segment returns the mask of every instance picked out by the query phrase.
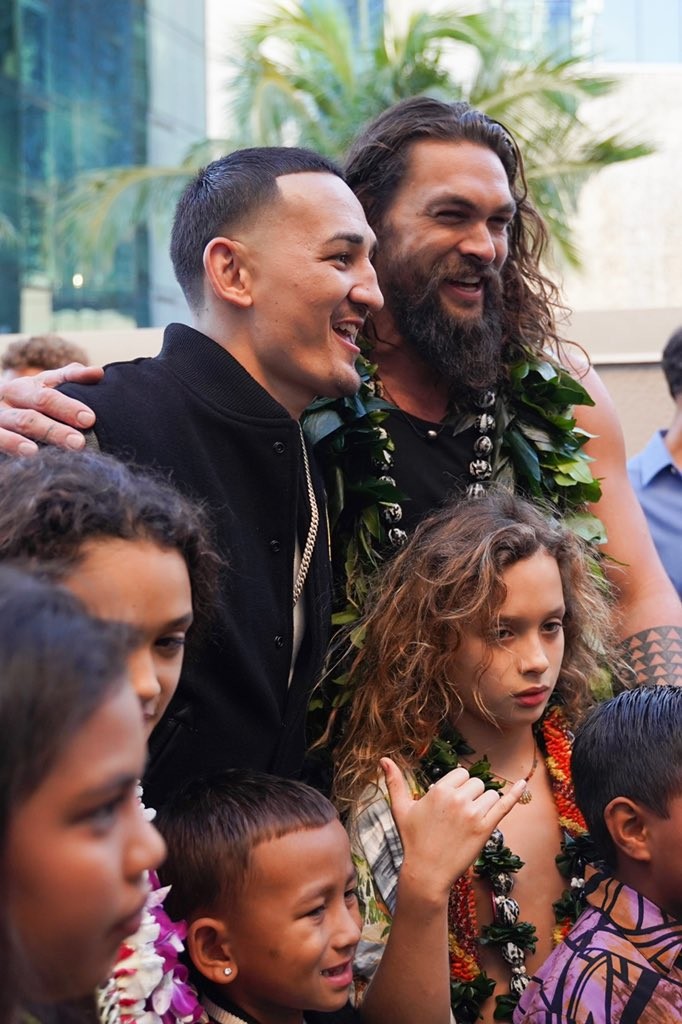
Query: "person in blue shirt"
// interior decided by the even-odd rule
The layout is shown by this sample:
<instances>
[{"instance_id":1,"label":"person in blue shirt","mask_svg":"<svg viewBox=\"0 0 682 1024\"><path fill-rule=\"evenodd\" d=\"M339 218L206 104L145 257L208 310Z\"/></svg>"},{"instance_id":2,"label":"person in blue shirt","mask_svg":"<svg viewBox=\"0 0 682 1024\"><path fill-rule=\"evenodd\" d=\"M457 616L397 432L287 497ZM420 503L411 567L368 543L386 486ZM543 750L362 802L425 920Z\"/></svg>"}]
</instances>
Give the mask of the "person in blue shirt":
<instances>
[{"instance_id":1,"label":"person in blue shirt","mask_svg":"<svg viewBox=\"0 0 682 1024\"><path fill-rule=\"evenodd\" d=\"M662 353L662 366L669 390L675 404L674 418L668 429L656 431L644 449L627 462L631 482L645 514L659 556L667 573L679 593L682 597L682 547L680 540L682 517L682 389L682 326L671 335Z\"/></svg>"}]
</instances>

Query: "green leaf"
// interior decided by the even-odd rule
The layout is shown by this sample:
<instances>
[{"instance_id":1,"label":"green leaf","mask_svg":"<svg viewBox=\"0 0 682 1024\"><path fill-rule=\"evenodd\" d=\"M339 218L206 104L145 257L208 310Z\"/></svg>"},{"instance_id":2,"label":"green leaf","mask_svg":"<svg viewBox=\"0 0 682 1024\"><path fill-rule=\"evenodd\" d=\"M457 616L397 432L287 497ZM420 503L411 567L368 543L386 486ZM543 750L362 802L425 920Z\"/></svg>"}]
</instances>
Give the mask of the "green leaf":
<instances>
[{"instance_id":1,"label":"green leaf","mask_svg":"<svg viewBox=\"0 0 682 1024\"><path fill-rule=\"evenodd\" d=\"M302 421L306 436L310 439L311 443L315 445L328 436L343 426L343 419L335 409L329 408L305 415Z\"/></svg>"},{"instance_id":2,"label":"green leaf","mask_svg":"<svg viewBox=\"0 0 682 1024\"><path fill-rule=\"evenodd\" d=\"M556 367L551 363L544 361L542 362L534 363L533 368L534 372L538 373L544 380L549 381L557 379L559 375Z\"/></svg>"},{"instance_id":3,"label":"green leaf","mask_svg":"<svg viewBox=\"0 0 682 1024\"><path fill-rule=\"evenodd\" d=\"M517 382L525 378L528 374L530 370L530 366L528 362L523 361L517 363L511 367L510 374L513 382Z\"/></svg>"},{"instance_id":4,"label":"green leaf","mask_svg":"<svg viewBox=\"0 0 682 1024\"><path fill-rule=\"evenodd\" d=\"M524 475L539 483L541 479L541 474L539 460L536 452L517 429L512 428L507 432L506 439L517 467Z\"/></svg>"},{"instance_id":5,"label":"green leaf","mask_svg":"<svg viewBox=\"0 0 682 1024\"><path fill-rule=\"evenodd\" d=\"M332 624L336 627L345 626L355 621L358 617L357 611L350 609L344 609L343 611L335 612L332 616Z\"/></svg>"},{"instance_id":6,"label":"green leaf","mask_svg":"<svg viewBox=\"0 0 682 1024\"><path fill-rule=\"evenodd\" d=\"M604 525L598 517L587 512L577 513L567 514L564 518L564 524L575 533L587 542L599 545L607 543L607 537Z\"/></svg>"},{"instance_id":7,"label":"green leaf","mask_svg":"<svg viewBox=\"0 0 682 1024\"><path fill-rule=\"evenodd\" d=\"M513 942L521 948L534 952L537 941L537 936L535 926L529 922L523 921L518 921L513 925L492 924L484 926L481 931L480 943L483 945Z\"/></svg>"},{"instance_id":8,"label":"green leaf","mask_svg":"<svg viewBox=\"0 0 682 1024\"><path fill-rule=\"evenodd\" d=\"M571 477L574 480L590 484L593 479L591 472L585 458L581 459L578 458L569 460L561 459L555 463L556 468L559 472Z\"/></svg>"},{"instance_id":9,"label":"green leaf","mask_svg":"<svg viewBox=\"0 0 682 1024\"><path fill-rule=\"evenodd\" d=\"M366 626L362 625L357 627L351 631L350 638L351 642L355 647L360 648L363 646L365 640L366 630Z\"/></svg>"},{"instance_id":10,"label":"green leaf","mask_svg":"<svg viewBox=\"0 0 682 1024\"><path fill-rule=\"evenodd\" d=\"M559 486L566 487L575 487L578 481L572 476L567 474L561 473L557 473L553 476L555 481Z\"/></svg>"},{"instance_id":11,"label":"green leaf","mask_svg":"<svg viewBox=\"0 0 682 1024\"><path fill-rule=\"evenodd\" d=\"M362 514L361 520L371 535L378 540L382 540L383 534L378 508L374 505L365 509Z\"/></svg>"},{"instance_id":12,"label":"green leaf","mask_svg":"<svg viewBox=\"0 0 682 1024\"><path fill-rule=\"evenodd\" d=\"M546 448L550 451L554 451L549 432L545 429L530 424L521 420L517 420L517 427L527 439L533 442L540 447Z\"/></svg>"}]
</instances>

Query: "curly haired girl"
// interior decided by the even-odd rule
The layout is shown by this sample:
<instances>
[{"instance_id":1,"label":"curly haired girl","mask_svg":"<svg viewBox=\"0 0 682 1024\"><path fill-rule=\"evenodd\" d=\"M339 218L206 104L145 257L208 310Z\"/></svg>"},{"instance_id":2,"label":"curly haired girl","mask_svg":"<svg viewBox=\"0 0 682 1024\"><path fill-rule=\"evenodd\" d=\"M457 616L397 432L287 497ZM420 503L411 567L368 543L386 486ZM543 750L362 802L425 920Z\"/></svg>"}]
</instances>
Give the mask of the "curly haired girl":
<instances>
[{"instance_id":1,"label":"curly haired girl","mask_svg":"<svg viewBox=\"0 0 682 1024\"><path fill-rule=\"evenodd\" d=\"M362 1008L367 1021L420 1019L420 1024L447 1024L451 1011L458 1021L509 1019L531 968L542 962L578 910L582 875L574 856L586 830L574 803L569 774L570 728L592 702L592 688L605 664L615 663L609 598L585 546L574 534L525 500L501 491L446 508L424 522L376 583L360 626L364 641L350 668L355 696L336 757L336 796L351 812L351 829L365 911L365 927L356 968L362 983L376 975ZM479 794L493 790L511 795L510 780L521 780L519 802L508 812L503 828L486 837L474 871L465 855L466 819L454 843L435 846L433 793L447 781ZM386 785L375 779L380 757ZM571 875L568 887L556 862ZM386 946L385 964L375 971Z\"/></svg>"}]
</instances>

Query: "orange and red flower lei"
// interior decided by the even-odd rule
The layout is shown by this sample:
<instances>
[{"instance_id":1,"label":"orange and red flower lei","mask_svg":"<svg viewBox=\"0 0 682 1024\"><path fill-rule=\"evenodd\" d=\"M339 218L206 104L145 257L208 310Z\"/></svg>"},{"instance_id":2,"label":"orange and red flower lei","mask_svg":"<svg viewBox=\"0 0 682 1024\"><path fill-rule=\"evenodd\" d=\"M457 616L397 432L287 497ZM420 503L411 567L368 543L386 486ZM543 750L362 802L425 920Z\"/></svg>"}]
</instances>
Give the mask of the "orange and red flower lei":
<instances>
[{"instance_id":1,"label":"orange and red flower lei","mask_svg":"<svg viewBox=\"0 0 682 1024\"><path fill-rule=\"evenodd\" d=\"M586 823L575 802L570 772L572 738L562 708L554 707L548 711L539 724L538 742L545 759L563 838L561 853L557 860L561 871L574 881L554 905L556 924L553 934L554 946L563 940L582 910L580 886L584 862L582 841L588 842ZM448 906L448 939L453 1013L459 1022L476 1019L480 1007L493 991L495 985L482 969L480 958L480 931L477 918L473 879L474 872L483 878L495 868L485 864L487 854L484 850L473 868L452 886ZM455 767L459 754L471 752L463 739L453 732L450 737L438 739L437 743L421 761L426 774L436 766L436 771L443 766ZM486 760L472 766L488 788L499 788ZM509 995L498 998L498 1019L509 1019L516 999ZM509 858L503 870L514 872L524 865L508 850ZM518 937L520 945L532 948L527 938ZM487 937L487 944L496 945L495 939ZM518 922L516 926L529 926L524 922ZM444 747L449 748L444 758Z\"/></svg>"}]
</instances>

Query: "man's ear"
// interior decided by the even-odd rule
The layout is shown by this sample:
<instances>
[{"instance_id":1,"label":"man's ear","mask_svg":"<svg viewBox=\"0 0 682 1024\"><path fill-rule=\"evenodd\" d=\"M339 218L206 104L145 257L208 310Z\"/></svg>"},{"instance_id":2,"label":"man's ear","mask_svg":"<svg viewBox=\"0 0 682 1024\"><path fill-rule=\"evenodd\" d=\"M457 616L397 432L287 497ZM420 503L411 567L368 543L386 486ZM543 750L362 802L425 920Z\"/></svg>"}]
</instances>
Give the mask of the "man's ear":
<instances>
[{"instance_id":1,"label":"man's ear","mask_svg":"<svg viewBox=\"0 0 682 1024\"><path fill-rule=\"evenodd\" d=\"M205 977L216 984L221 985L229 984L237 978L238 968L233 957L227 923L219 918L203 917L197 919L190 924L186 940L187 949L191 960L196 969Z\"/></svg>"},{"instance_id":2,"label":"man's ear","mask_svg":"<svg viewBox=\"0 0 682 1024\"><path fill-rule=\"evenodd\" d=\"M207 243L203 256L203 264L208 283L216 297L240 308L248 308L252 305L251 286L251 276L248 269L244 244L224 237L215 237Z\"/></svg>"},{"instance_id":3,"label":"man's ear","mask_svg":"<svg viewBox=\"0 0 682 1024\"><path fill-rule=\"evenodd\" d=\"M649 818L652 812L627 797L615 797L604 809L604 821L617 851L631 860L646 862L651 861Z\"/></svg>"}]
</instances>

